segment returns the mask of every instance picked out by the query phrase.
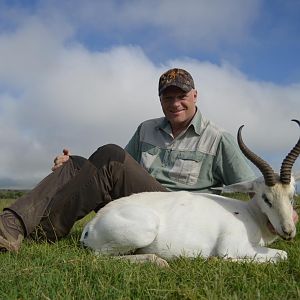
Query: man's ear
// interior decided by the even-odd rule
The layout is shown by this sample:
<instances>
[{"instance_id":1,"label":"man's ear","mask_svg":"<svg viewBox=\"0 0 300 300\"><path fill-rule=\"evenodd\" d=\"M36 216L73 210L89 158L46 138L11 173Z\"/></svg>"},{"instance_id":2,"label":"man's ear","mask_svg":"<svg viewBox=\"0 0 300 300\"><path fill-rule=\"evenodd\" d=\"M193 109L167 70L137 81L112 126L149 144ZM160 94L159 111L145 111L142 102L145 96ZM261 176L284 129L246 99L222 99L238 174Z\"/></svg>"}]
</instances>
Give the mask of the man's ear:
<instances>
[{"instance_id":1,"label":"man's ear","mask_svg":"<svg viewBox=\"0 0 300 300\"><path fill-rule=\"evenodd\" d=\"M194 90L194 101L196 104L198 94L197 90Z\"/></svg>"}]
</instances>

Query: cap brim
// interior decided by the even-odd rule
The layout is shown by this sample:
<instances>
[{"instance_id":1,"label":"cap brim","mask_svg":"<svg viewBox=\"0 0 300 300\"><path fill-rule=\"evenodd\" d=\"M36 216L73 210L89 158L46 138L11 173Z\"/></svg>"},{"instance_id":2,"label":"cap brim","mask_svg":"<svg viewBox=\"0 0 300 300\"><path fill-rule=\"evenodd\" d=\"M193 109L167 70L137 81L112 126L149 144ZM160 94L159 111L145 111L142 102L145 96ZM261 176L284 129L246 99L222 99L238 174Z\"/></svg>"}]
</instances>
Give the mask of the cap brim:
<instances>
[{"instance_id":1,"label":"cap brim","mask_svg":"<svg viewBox=\"0 0 300 300\"><path fill-rule=\"evenodd\" d=\"M188 88L189 87L181 87L183 86L175 83L171 83L164 86L164 87L159 90L159 95L160 97L164 90L166 90L168 87L173 86L177 87L179 88L185 92L188 92L192 90L192 87Z\"/></svg>"}]
</instances>

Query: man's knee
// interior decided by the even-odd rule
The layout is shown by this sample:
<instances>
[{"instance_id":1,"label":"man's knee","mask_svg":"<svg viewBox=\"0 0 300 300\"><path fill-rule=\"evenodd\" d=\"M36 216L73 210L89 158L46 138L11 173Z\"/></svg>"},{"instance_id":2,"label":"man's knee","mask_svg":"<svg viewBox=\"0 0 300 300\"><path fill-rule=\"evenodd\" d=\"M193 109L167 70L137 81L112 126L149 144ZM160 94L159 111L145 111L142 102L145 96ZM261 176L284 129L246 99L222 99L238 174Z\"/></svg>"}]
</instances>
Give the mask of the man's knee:
<instances>
[{"instance_id":1,"label":"man's knee","mask_svg":"<svg viewBox=\"0 0 300 300\"><path fill-rule=\"evenodd\" d=\"M123 163L125 158L125 150L119 146L114 144L108 144L99 148L90 156L89 161L94 164L97 168L99 168L103 166L112 161L115 161Z\"/></svg>"},{"instance_id":2,"label":"man's knee","mask_svg":"<svg viewBox=\"0 0 300 300\"><path fill-rule=\"evenodd\" d=\"M73 164L74 168L80 170L85 163L86 163L87 159L83 157L74 155L73 155L71 156L70 157L70 158Z\"/></svg>"}]
</instances>

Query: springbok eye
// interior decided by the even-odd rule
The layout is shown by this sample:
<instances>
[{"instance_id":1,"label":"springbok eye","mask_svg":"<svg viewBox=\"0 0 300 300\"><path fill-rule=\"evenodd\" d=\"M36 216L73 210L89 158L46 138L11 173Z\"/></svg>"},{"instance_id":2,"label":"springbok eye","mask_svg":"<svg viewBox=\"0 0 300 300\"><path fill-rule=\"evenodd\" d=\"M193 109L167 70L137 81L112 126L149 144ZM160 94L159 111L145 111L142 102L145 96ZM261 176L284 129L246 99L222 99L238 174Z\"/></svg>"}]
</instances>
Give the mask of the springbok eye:
<instances>
[{"instance_id":1,"label":"springbok eye","mask_svg":"<svg viewBox=\"0 0 300 300\"><path fill-rule=\"evenodd\" d=\"M293 198L289 200L291 201L290 202L293 207L295 203L295 199Z\"/></svg>"},{"instance_id":2,"label":"springbok eye","mask_svg":"<svg viewBox=\"0 0 300 300\"><path fill-rule=\"evenodd\" d=\"M265 194L263 194L262 197L265 203L271 208L272 206L272 204Z\"/></svg>"}]
</instances>

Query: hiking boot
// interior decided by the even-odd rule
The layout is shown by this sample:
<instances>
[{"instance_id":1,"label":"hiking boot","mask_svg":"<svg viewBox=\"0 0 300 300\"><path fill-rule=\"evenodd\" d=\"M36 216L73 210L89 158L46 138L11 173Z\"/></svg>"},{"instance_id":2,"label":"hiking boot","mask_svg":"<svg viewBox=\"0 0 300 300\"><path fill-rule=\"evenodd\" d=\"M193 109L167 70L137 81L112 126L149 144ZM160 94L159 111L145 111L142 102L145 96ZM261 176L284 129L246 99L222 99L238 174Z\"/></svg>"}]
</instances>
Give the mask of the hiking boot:
<instances>
[{"instance_id":1,"label":"hiking boot","mask_svg":"<svg viewBox=\"0 0 300 300\"><path fill-rule=\"evenodd\" d=\"M17 252L21 246L22 241L24 237L24 231L21 223L17 216L16 216L10 211L5 211L0 214L0 251L8 251Z\"/></svg>"}]
</instances>

